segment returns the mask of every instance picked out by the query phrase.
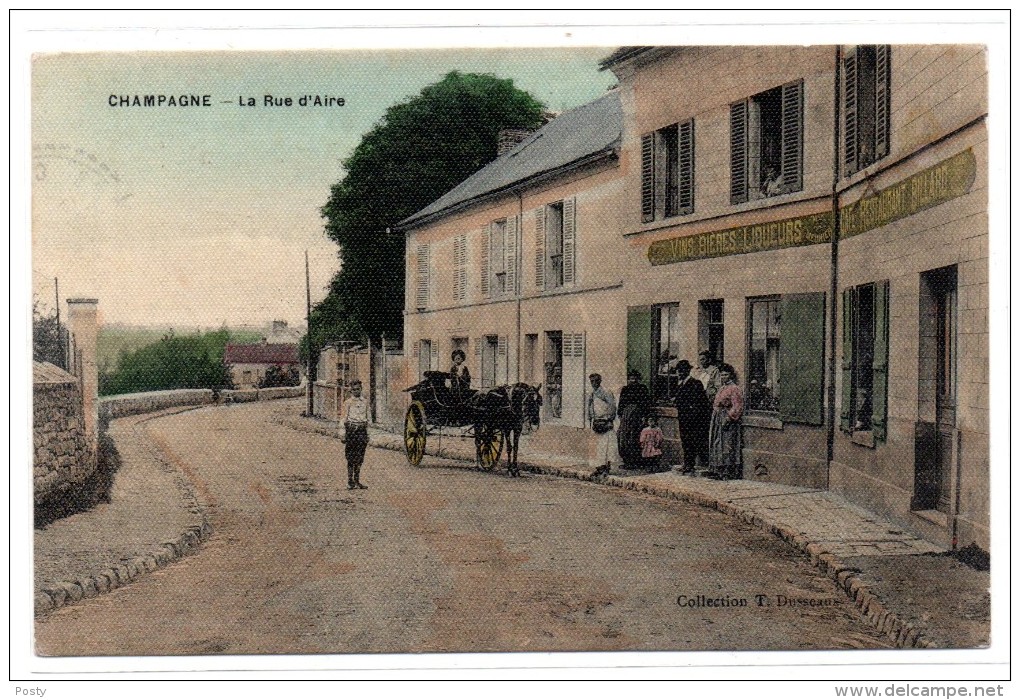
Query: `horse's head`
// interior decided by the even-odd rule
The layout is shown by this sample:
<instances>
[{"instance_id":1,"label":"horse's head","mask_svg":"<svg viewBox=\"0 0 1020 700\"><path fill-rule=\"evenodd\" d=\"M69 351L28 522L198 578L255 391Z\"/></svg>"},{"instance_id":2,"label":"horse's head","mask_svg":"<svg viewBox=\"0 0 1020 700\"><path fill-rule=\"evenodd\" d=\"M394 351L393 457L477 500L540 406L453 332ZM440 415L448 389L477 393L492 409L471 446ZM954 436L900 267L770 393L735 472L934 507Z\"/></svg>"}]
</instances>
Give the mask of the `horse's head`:
<instances>
[{"instance_id":1,"label":"horse's head","mask_svg":"<svg viewBox=\"0 0 1020 700\"><path fill-rule=\"evenodd\" d=\"M523 432L528 433L539 428L540 422L542 399L540 392L541 384L533 387L525 383L519 383L514 386L515 411L519 411L522 421ZM516 400L520 400L519 409Z\"/></svg>"}]
</instances>

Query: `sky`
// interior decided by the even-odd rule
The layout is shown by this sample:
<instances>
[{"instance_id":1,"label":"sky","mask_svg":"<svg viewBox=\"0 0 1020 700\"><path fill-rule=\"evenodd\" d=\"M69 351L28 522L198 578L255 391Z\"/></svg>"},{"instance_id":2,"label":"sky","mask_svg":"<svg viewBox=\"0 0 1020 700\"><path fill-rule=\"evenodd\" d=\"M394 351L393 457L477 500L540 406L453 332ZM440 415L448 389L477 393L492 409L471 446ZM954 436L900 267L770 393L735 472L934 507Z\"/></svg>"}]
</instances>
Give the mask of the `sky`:
<instances>
[{"instance_id":1,"label":"sky","mask_svg":"<svg viewBox=\"0 0 1020 700\"><path fill-rule=\"evenodd\" d=\"M55 277L62 297L98 297L103 323L151 324L201 328L261 324L279 318L299 326L305 317L305 250L309 257L312 301L318 302L339 265L337 246L324 235L320 212L332 184L343 178L342 162L391 105L407 100L451 71L489 73L510 79L554 110L568 109L599 97L616 79L597 67L612 47L578 48L257 52L253 51L38 53L31 66L32 254L33 292L43 305L53 308ZM211 107L113 107L109 96L160 95L210 95ZM265 95L297 101L303 95L344 98L344 106L264 106Z\"/></svg>"}]
</instances>

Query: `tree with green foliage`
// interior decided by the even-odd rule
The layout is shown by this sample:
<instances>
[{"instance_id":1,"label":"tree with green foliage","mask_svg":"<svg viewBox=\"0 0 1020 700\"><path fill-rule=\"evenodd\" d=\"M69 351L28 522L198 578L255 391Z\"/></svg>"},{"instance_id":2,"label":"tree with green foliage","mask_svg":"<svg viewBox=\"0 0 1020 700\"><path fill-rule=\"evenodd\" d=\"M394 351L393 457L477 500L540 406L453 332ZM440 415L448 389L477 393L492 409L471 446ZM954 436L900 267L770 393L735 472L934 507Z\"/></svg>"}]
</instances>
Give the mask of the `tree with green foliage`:
<instances>
[{"instance_id":1,"label":"tree with green foliage","mask_svg":"<svg viewBox=\"0 0 1020 700\"><path fill-rule=\"evenodd\" d=\"M67 330L63 323L58 324L56 312L44 312L37 300L33 300L33 360L39 362L48 362L66 370L66 359L65 355L68 345L68 337Z\"/></svg>"},{"instance_id":2,"label":"tree with green foliage","mask_svg":"<svg viewBox=\"0 0 1020 700\"><path fill-rule=\"evenodd\" d=\"M114 373L100 375L100 394L105 395L174 389L195 388L219 389L231 387L230 368L223 363L226 344L231 341L230 333L226 329L202 334L177 336L171 331L159 342L125 353L120 359Z\"/></svg>"},{"instance_id":3,"label":"tree with green foliage","mask_svg":"<svg viewBox=\"0 0 1020 700\"><path fill-rule=\"evenodd\" d=\"M347 173L342 181L332 186L330 198L321 211L327 236L338 244L342 267L331 282L328 296L312 310L309 336L303 344L303 351L317 353L326 343L337 340L368 340L377 348L383 336L400 339L404 298L405 234L392 230L397 223L428 205L496 157L499 130L506 128L538 128L543 122L543 105L527 93L514 87L512 80L486 75L452 72L411 99L389 108L384 116L343 163Z\"/></svg>"}]
</instances>

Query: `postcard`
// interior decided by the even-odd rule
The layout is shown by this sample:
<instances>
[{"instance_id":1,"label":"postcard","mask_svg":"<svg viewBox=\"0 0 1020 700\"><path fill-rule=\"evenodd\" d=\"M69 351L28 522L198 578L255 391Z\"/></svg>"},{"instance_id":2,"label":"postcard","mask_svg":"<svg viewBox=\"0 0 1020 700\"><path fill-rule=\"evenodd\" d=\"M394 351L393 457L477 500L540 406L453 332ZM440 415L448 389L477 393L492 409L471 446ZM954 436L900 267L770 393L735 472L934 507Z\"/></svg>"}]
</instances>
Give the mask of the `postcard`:
<instances>
[{"instance_id":1,"label":"postcard","mask_svg":"<svg viewBox=\"0 0 1020 700\"><path fill-rule=\"evenodd\" d=\"M25 226L11 228L28 253L11 308L32 316L31 448L11 471L32 465L32 480L14 478L11 496L32 516L31 563L11 600L29 625L28 675L136 671L309 670L479 668L570 668L577 678L632 666L692 679L757 676L840 678L839 668L966 658L992 664L961 677L971 696L1005 660L1004 530L995 527L1009 511L1000 388L1005 256L1002 103L992 85L1003 64L1003 14L989 13L984 24L893 13L866 27L826 14L701 15L594 14L588 24L529 13L522 29L505 12L403 23L386 14L363 26L344 15L308 16L305 28L230 29L215 12L154 32L147 14L113 26L88 13L71 18L73 33L35 14L21 33L28 123L24 132Z\"/></svg>"}]
</instances>

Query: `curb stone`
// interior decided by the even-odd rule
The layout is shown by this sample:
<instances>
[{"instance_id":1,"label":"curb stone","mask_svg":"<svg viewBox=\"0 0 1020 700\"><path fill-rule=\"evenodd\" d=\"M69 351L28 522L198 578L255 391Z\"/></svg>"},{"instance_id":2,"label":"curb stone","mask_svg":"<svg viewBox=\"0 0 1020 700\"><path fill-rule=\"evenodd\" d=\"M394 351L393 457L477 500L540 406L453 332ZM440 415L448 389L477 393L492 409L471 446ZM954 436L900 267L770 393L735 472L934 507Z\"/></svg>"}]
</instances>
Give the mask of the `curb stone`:
<instances>
[{"instance_id":1,"label":"curb stone","mask_svg":"<svg viewBox=\"0 0 1020 700\"><path fill-rule=\"evenodd\" d=\"M45 584L36 590L34 604L35 617L41 617L57 609L115 590L147 574L165 567L184 557L196 552L200 546L212 536L214 530L205 513L205 509L199 504L192 488L181 474L156 452L156 445L151 445L157 465L161 469L175 474L178 487L189 504L189 510L200 518L199 523L188 526L175 541L162 543L146 554L123 560L107 569L74 582L59 582L55 584ZM160 415L142 419L139 423L171 413L159 413ZM189 407L172 413L180 413L195 407Z\"/></svg>"},{"instance_id":2,"label":"curb stone","mask_svg":"<svg viewBox=\"0 0 1020 700\"><path fill-rule=\"evenodd\" d=\"M848 565L822 545L812 541L803 533L795 531L782 523L768 521L759 514L741 508L730 502L704 494L641 483L630 477L611 476L594 478L589 470L545 465L523 460L519 463L521 470L553 477L568 478L647 493L656 496L711 508L775 535L808 556L811 564L836 583L838 588L845 593L866 622L900 648L936 648L915 627L888 610L880 600L859 577L860 571ZM322 425L308 425L309 418L297 419L276 415L273 422L299 431L316 433L342 440L339 429L331 421L321 421ZM403 446L393 438L370 434L370 446L401 452ZM447 450L426 450L427 454L455 460L467 461Z\"/></svg>"}]
</instances>

